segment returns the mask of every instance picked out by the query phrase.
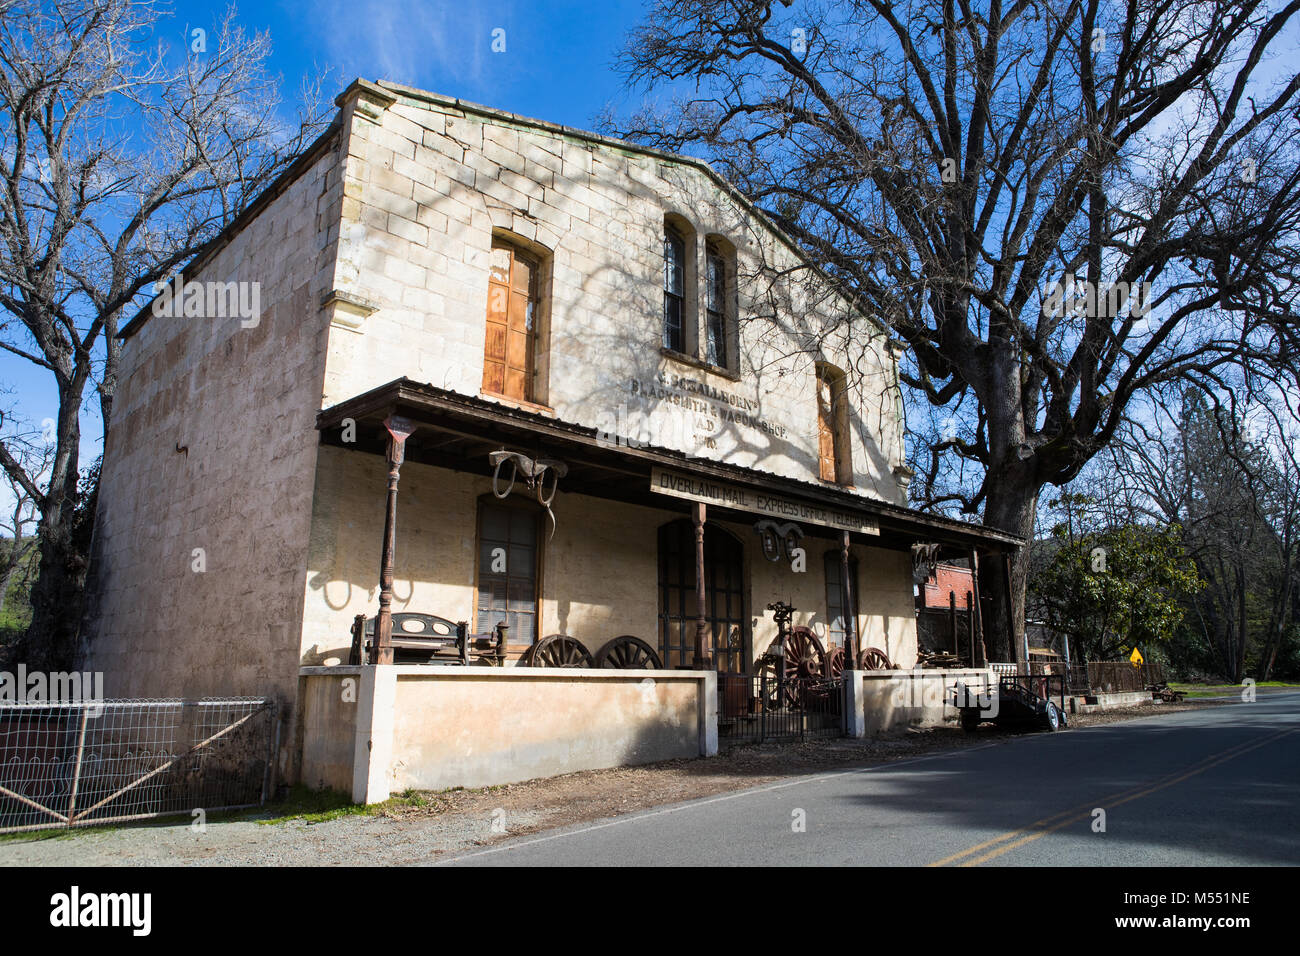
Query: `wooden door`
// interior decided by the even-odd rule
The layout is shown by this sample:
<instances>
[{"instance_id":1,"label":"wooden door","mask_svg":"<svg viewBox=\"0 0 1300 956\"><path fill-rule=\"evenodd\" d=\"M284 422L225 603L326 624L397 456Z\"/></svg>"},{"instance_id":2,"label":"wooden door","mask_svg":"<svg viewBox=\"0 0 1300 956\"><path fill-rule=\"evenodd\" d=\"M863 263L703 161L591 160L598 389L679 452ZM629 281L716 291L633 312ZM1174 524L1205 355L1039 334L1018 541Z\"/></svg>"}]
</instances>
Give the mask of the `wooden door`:
<instances>
[{"instance_id":1,"label":"wooden door","mask_svg":"<svg viewBox=\"0 0 1300 956\"><path fill-rule=\"evenodd\" d=\"M483 392L531 402L537 305L537 262L505 242L494 240L489 282L484 360Z\"/></svg>"}]
</instances>

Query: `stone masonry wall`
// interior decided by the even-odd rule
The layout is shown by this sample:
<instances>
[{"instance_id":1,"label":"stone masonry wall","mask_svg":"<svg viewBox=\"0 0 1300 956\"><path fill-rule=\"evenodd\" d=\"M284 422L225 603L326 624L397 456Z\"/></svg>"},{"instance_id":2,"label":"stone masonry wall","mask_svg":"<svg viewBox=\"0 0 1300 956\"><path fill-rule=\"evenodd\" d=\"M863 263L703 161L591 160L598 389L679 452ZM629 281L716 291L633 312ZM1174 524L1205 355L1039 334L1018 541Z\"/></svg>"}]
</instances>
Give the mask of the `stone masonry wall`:
<instances>
[{"instance_id":1,"label":"stone masonry wall","mask_svg":"<svg viewBox=\"0 0 1300 956\"><path fill-rule=\"evenodd\" d=\"M586 138L567 128L530 122L393 85L369 86L358 95L368 109L355 113L349 130L336 289L364 305L364 316L347 312L331 328L323 405L328 406L402 376L469 395L481 394L488 274L493 236L504 234L542 258L543 283L535 399L549 414L639 441L802 480L817 482L817 417L814 363L822 360L850 373L852 457L857 492L900 504L906 496L892 471L902 460L895 363L878 328L860 316L844 325L845 305L822 284L773 277L799 263L791 249L719 181L693 163ZM695 234L687 297L702 286L706 235L734 249L737 268L739 367L732 375L662 351L663 228L666 215L688 224Z\"/></svg>"},{"instance_id":2,"label":"stone masonry wall","mask_svg":"<svg viewBox=\"0 0 1300 956\"><path fill-rule=\"evenodd\" d=\"M318 433L313 428L323 380L327 325L319 304L332 279L341 190L336 139L318 158L188 281L258 282L260 311L257 321L211 316L180 318L152 315L124 342L121 380L103 462L97 531L99 590L87 631L89 667L104 671L109 696L276 695L288 704L295 698Z\"/></svg>"}]
</instances>

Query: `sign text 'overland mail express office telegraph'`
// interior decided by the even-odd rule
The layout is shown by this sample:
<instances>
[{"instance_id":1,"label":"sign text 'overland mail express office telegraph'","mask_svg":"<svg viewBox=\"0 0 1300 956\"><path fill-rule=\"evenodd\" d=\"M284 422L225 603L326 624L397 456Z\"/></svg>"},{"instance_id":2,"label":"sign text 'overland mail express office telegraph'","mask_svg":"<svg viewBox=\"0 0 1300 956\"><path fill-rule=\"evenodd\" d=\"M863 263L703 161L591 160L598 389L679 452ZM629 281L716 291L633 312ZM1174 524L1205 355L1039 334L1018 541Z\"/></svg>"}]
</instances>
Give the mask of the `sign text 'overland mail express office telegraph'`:
<instances>
[{"instance_id":1,"label":"sign text 'overland mail express office telegraph'","mask_svg":"<svg viewBox=\"0 0 1300 956\"><path fill-rule=\"evenodd\" d=\"M704 481L673 471L656 467L651 470L651 490L657 493L784 520L794 520L842 530L875 535L879 534L879 523L871 516L861 516L780 495L757 492L722 482Z\"/></svg>"}]
</instances>

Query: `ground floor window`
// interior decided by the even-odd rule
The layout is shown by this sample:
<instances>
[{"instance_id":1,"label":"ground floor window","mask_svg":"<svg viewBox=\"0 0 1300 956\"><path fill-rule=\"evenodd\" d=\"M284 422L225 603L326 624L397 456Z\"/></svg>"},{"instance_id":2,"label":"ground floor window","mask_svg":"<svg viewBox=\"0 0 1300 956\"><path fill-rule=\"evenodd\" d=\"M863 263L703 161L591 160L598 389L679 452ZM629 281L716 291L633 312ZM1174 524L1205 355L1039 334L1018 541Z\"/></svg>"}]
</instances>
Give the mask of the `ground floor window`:
<instances>
[{"instance_id":1,"label":"ground floor window","mask_svg":"<svg viewBox=\"0 0 1300 956\"><path fill-rule=\"evenodd\" d=\"M841 577L841 553L838 548L824 553L824 572L826 592L827 620L827 641L846 648L846 630ZM856 557L850 557L849 570L851 589L852 613L855 621L858 613L858 563Z\"/></svg>"},{"instance_id":2,"label":"ground floor window","mask_svg":"<svg viewBox=\"0 0 1300 956\"><path fill-rule=\"evenodd\" d=\"M531 645L537 640L539 592L539 570L540 510L533 505L487 498L479 501L478 522L477 587L475 632L484 634L504 618L509 626L508 644Z\"/></svg>"},{"instance_id":3,"label":"ground floor window","mask_svg":"<svg viewBox=\"0 0 1300 956\"><path fill-rule=\"evenodd\" d=\"M666 668L689 667L693 665L697 614L695 563L695 532L692 520L682 519L661 526L658 534L660 651ZM744 549L739 541L725 531L705 524L705 577L706 623L716 670L738 673L745 671Z\"/></svg>"}]
</instances>

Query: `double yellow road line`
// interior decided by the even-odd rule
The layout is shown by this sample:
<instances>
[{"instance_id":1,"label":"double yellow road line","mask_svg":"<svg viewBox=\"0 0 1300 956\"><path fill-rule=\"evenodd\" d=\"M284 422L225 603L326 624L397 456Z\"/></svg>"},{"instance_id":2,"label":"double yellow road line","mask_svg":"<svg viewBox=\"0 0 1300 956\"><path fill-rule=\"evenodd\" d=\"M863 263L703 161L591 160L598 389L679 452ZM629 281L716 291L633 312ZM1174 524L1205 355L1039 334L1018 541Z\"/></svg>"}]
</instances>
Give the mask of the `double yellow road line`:
<instances>
[{"instance_id":1,"label":"double yellow road line","mask_svg":"<svg viewBox=\"0 0 1300 956\"><path fill-rule=\"evenodd\" d=\"M1100 807L1107 810L1155 793L1237 757L1297 732L1300 727L1276 732L1260 740L1244 743L1208 756L1189 769L1177 771L1154 781L1061 812L929 864L929 866L976 866L991 860L1069 825L1091 819L1093 809Z\"/></svg>"}]
</instances>

